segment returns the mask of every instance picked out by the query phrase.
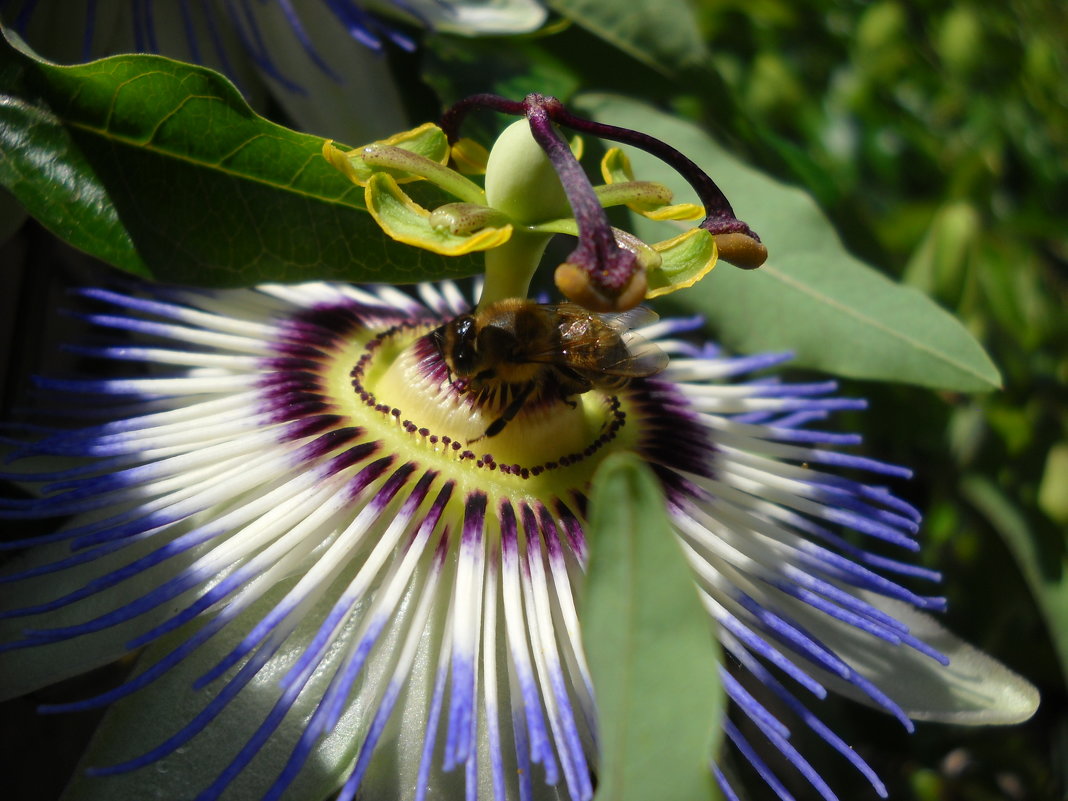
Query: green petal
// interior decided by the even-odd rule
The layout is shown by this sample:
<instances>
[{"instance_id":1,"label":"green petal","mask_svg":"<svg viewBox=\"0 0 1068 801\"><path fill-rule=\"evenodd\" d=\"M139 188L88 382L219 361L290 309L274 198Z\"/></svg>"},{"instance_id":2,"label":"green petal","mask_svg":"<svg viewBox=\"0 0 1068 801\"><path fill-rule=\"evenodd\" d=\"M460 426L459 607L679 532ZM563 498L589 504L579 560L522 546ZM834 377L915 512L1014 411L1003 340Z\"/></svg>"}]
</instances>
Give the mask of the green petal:
<instances>
[{"instance_id":1,"label":"green petal","mask_svg":"<svg viewBox=\"0 0 1068 801\"><path fill-rule=\"evenodd\" d=\"M115 661L128 652L127 642L172 616L171 604L164 604L132 621L66 641L0 653L0 701L16 697ZM171 578L195 560L201 551L194 549L134 575L115 586L63 607L36 615L0 620L0 642L18 641L24 628L45 629L79 624L115 609L130 599L140 597ZM10 584L0 585L0 609L7 610L27 607L47 602L80 588L96 578L161 547L164 541L154 537L78 566ZM5 565L5 574L31 569L71 556L69 541L31 548ZM82 525L105 516L101 511L74 518L68 527ZM174 527L166 536L167 541L191 529L195 524L188 522ZM193 592L171 602L175 604L197 593Z\"/></svg>"},{"instance_id":2,"label":"green petal","mask_svg":"<svg viewBox=\"0 0 1068 801\"><path fill-rule=\"evenodd\" d=\"M367 5L371 8L392 16L402 16L409 21L415 21L434 31L454 33L463 35L484 34L513 34L530 32L540 27L544 23L547 13L543 5L535 0L452 0L446 4L438 0L407 0L402 4L377 0L370 0ZM398 13L398 9L411 10L413 14Z\"/></svg>"},{"instance_id":3,"label":"green petal","mask_svg":"<svg viewBox=\"0 0 1068 801\"><path fill-rule=\"evenodd\" d=\"M275 588L230 625L191 654L176 667L141 690L109 707L61 801L138 801L158 797L161 775L165 773L168 798L194 798L231 762L281 696L280 680L300 655L335 596L329 593L309 614L272 661L249 682L211 723L181 748L144 768L114 776L92 777L83 775L86 767L103 767L139 756L158 745L182 728L217 694L227 676L199 692L192 689L193 682L225 656L289 587L285 585ZM259 801L277 777L352 638L358 635L360 617L358 613L346 622L327 658L257 756L234 780L223 796L229 801ZM284 799L323 799L341 783L370 721L369 709L388 665L378 656L372 657L367 678L356 686L357 703L349 707L334 731L317 747ZM195 621L144 651L137 670L149 667L193 632ZM385 649L377 654L389 654L389 634L385 635Z\"/></svg>"}]
</instances>

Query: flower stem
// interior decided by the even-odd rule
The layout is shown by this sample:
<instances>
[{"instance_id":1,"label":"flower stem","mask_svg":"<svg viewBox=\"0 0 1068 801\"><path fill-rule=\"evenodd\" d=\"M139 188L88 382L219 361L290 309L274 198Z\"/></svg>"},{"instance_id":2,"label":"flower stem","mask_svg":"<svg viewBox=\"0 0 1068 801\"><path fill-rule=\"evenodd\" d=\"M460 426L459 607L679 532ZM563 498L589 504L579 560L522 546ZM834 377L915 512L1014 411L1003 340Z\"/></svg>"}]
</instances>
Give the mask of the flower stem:
<instances>
[{"instance_id":1,"label":"flower stem","mask_svg":"<svg viewBox=\"0 0 1068 801\"><path fill-rule=\"evenodd\" d=\"M485 251L486 272L484 286L477 306L482 309L499 300L515 297L524 298L528 295L530 282L553 234L536 234L516 229L510 239L502 245Z\"/></svg>"}]
</instances>

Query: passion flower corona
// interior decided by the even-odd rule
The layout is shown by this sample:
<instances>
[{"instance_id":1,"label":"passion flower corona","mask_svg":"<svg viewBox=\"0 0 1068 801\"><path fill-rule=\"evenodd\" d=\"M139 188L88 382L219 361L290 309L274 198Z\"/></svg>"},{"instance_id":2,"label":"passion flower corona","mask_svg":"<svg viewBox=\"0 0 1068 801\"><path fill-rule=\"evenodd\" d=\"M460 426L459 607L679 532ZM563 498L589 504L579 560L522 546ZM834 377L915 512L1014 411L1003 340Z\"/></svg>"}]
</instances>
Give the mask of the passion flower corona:
<instances>
[{"instance_id":1,"label":"passion flower corona","mask_svg":"<svg viewBox=\"0 0 1068 801\"><path fill-rule=\"evenodd\" d=\"M859 400L835 397L834 382L785 383L767 372L787 355L726 356L699 338L700 318L658 320L638 303L694 284L722 259L747 269L759 266L768 252L708 176L678 151L643 134L576 118L554 99L532 94L520 103L482 94L459 104L441 121L353 150L325 144L323 156L363 189L366 207L388 237L447 256L484 250L487 265L476 308L453 283L399 289L322 283L205 292L147 285L83 291L86 321L107 336L74 350L109 365L109 378L39 380L75 425L33 426L12 447L10 477L34 489L37 497L2 501L0 516L9 521L65 518L58 531L4 543L15 555L0 578L0 685L8 697L25 693L144 649L127 680L88 699L44 706L46 714L110 706L70 798L319 799L340 789L339 799L592 799L597 768L597 708L576 605L587 563L587 496L598 464L620 452L649 466L661 487L667 515L728 664L717 666L733 712L721 722L727 740L783 800L791 798L779 771L794 770L828 801L835 792L795 745L790 726L807 728L885 795L885 788L870 766L808 708L833 691L883 710L911 730L913 718L1000 724L1030 717L1038 696L1027 682L950 635L927 615L945 601L924 591L939 575L912 562L921 515L883 485L910 471L840 450L859 441L815 426L836 411L863 408ZM674 204L666 186L635 180L623 152L609 149L600 166L606 184L594 188L578 163L581 141L564 142L557 125L645 149L677 168L702 205ZM578 235L577 245L553 273L557 288L575 304L567 313L526 300L531 277L554 233ZM701 220L695 227L652 246L610 226L604 208L617 204L659 220ZM524 116L488 151L457 135L464 114L477 107ZM711 765L727 797L737 798L722 770ZM570 325L601 332L592 343Z\"/></svg>"},{"instance_id":2,"label":"passion flower corona","mask_svg":"<svg viewBox=\"0 0 1068 801\"><path fill-rule=\"evenodd\" d=\"M295 797L321 797L341 783L342 797L407 798L591 798L595 753L594 706L574 598L585 560L586 491L595 467L612 451L634 452L656 471L697 586L733 665L723 681L738 713L829 799L834 793L788 740L788 728L743 686L755 678L882 792L882 784L863 760L811 713L793 693L822 698L830 687L884 709L910 729L910 716L1003 721L1027 717L1035 701L1030 686L917 614L944 604L905 585L938 576L882 550L915 551L919 515L881 486L836 474L842 469L891 479L909 471L828 449L857 440L809 428L812 422L863 403L831 396L834 384L732 379L774 366L783 355L732 358L686 339L696 320L660 320L641 332L673 358L663 373L622 386L524 406L495 438L479 438L500 412L500 399L459 391L431 334L470 306L453 284L420 287L421 302L395 289L309 284L215 293L144 287L135 294L90 289L82 294L100 307L85 319L122 337L116 344L77 347L84 354L130 364L128 378L40 381L74 407L116 419L47 435L16 450L19 459L47 456L77 459L76 466L20 477L43 488L41 499L5 503L7 520L74 516L60 532L6 546L38 545L7 570L1 679L17 694L149 646L132 677L119 686L83 701L46 707L49 714L112 705L87 783L106 796L146 793L176 775L172 797L278 797L295 782ZM727 736L774 788L782 786L735 723L725 722ZM988 695L1007 689L1010 699L990 707Z\"/></svg>"}]
</instances>

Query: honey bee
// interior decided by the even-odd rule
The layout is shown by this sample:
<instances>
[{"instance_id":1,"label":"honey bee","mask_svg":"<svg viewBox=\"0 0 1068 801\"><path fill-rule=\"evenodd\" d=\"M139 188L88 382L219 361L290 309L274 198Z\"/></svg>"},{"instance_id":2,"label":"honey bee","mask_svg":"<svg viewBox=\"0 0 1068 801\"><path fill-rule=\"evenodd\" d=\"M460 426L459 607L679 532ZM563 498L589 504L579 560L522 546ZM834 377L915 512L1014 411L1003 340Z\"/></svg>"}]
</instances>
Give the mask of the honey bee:
<instances>
[{"instance_id":1,"label":"honey bee","mask_svg":"<svg viewBox=\"0 0 1068 801\"><path fill-rule=\"evenodd\" d=\"M540 304L528 299L509 298L456 318L430 333L452 377L466 391L478 391L497 385L508 385L511 400L479 439L496 436L514 418L535 390L554 394L574 406L570 398L594 389L619 390L632 378L652 376L667 366L668 355L629 329L656 321L657 314L643 306L618 315L597 314L575 304Z\"/></svg>"}]
</instances>

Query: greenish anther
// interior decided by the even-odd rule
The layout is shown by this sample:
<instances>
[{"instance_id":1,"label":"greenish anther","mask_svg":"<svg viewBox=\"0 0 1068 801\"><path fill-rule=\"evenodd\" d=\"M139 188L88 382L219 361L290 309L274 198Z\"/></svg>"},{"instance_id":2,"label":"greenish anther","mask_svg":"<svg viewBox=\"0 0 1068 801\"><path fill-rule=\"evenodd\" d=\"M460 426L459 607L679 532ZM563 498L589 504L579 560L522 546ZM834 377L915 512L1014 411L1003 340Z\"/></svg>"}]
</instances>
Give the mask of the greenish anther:
<instances>
[{"instance_id":1,"label":"greenish anther","mask_svg":"<svg viewBox=\"0 0 1068 801\"><path fill-rule=\"evenodd\" d=\"M444 229L455 235L469 235L489 226L500 227L510 222L507 216L499 210L475 203L456 202L443 205L431 212L429 219L431 226L437 229Z\"/></svg>"},{"instance_id":2,"label":"greenish anther","mask_svg":"<svg viewBox=\"0 0 1068 801\"><path fill-rule=\"evenodd\" d=\"M615 183L595 187L595 192L603 207L609 207L634 204L661 206L671 203L673 196L671 191L662 184L643 181L631 181L633 182Z\"/></svg>"}]
</instances>

